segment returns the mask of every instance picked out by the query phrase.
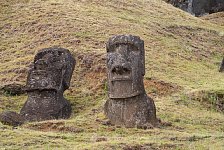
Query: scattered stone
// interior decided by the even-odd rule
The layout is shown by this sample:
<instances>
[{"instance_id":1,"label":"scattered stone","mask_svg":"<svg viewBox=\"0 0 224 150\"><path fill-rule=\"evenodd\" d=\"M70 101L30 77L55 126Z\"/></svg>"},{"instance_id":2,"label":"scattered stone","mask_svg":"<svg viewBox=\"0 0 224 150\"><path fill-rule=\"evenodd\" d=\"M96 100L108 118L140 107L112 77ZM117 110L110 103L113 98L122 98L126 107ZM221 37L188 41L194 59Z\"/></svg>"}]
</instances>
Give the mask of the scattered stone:
<instances>
[{"instance_id":1,"label":"scattered stone","mask_svg":"<svg viewBox=\"0 0 224 150\"><path fill-rule=\"evenodd\" d=\"M107 141L107 138L105 137L97 137L96 139L96 143L97 142Z\"/></svg>"},{"instance_id":2,"label":"scattered stone","mask_svg":"<svg viewBox=\"0 0 224 150\"><path fill-rule=\"evenodd\" d=\"M111 126L110 120L106 119L102 120L98 118L96 118L96 122L98 122L103 125L107 126Z\"/></svg>"},{"instance_id":3,"label":"scattered stone","mask_svg":"<svg viewBox=\"0 0 224 150\"><path fill-rule=\"evenodd\" d=\"M159 119L158 118L159 126L157 127L171 127L172 125L172 123L170 122L166 122Z\"/></svg>"},{"instance_id":4,"label":"scattered stone","mask_svg":"<svg viewBox=\"0 0 224 150\"><path fill-rule=\"evenodd\" d=\"M20 95L25 93L24 87L25 86L17 83L10 83L12 84L7 84L2 87L2 90L7 94L14 96L16 95Z\"/></svg>"},{"instance_id":5,"label":"scattered stone","mask_svg":"<svg viewBox=\"0 0 224 150\"><path fill-rule=\"evenodd\" d=\"M145 59L144 42L139 37L130 35L118 35L110 38L107 44L107 57L108 79L108 94L109 98L105 105L105 113L108 118L112 124L117 126L134 127L140 127L149 124L153 126L157 124L156 111L155 105L152 99L148 97L145 91L143 81L143 77L145 73Z\"/></svg>"},{"instance_id":6,"label":"scattered stone","mask_svg":"<svg viewBox=\"0 0 224 150\"><path fill-rule=\"evenodd\" d=\"M138 129L142 129L146 130L149 129L153 129L154 128L152 124L148 123L149 124L145 124L143 125L137 126Z\"/></svg>"},{"instance_id":7,"label":"scattered stone","mask_svg":"<svg viewBox=\"0 0 224 150\"><path fill-rule=\"evenodd\" d=\"M7 111L0 114L0 122L5 125L16 126L18 126L24 123L25 122L25 118L19 114L15 112L9 111Z\"/></svg>"}]
</instances>

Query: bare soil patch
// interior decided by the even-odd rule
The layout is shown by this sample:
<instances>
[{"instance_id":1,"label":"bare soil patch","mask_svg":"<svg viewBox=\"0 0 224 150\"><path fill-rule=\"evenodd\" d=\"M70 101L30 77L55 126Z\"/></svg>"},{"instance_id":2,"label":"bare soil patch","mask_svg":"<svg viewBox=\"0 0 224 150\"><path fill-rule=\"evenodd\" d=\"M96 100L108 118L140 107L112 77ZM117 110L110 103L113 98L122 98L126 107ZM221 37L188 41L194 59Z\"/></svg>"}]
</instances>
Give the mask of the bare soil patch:
<instances>
[{"instance_id":1,"label":"bare soil patch","mask_svg":"<svg viewBox=\"0 0 224 150\"><path fill-rule=\"evenodd\" d=\"M164 81L154 78L146 78L146 80L144 80L145 87L147 90L149 95L155 96L153 95L160 96L164 96L172 94L177 92L181 90L182 88L179 86L172 83L168 83Z\"/></svg>"}]
</instances>

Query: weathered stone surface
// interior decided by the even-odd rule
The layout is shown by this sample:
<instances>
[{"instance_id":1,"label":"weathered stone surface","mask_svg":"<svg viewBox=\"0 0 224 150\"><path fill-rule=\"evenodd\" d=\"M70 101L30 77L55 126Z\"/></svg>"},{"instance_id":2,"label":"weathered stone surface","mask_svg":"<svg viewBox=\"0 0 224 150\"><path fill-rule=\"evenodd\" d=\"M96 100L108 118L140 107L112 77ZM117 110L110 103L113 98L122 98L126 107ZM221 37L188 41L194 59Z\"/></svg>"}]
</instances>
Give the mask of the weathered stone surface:
<instances>
[{"instance_id":1,"label":"weathered stone surface","mask_svg":"<svg viewBox=\"0 0 224 150\"><path fill-rule=\"evenodd\" d=\"M209 14L217 12L224 11L224 1L222 0L165 0L175 6L196 16L201 16L205 14Z\"/></svg>"},{"instance_id":2,"label":"weathered stone surface","mask_svg":"<svg viewBox=\"0 0 224 150\"><path fill-rule=\"evenodd\" d=\"M7 112L2 112L4 113L0 114L0 122L1 122L6 125L10 125L15 127L16 126L23 124L25 120L25 118L19 114L15 112L9 111L5 111Z\"/></svg>"},{"instance_id":3,"label":"weathered stone surface","mask_svg":"<svg viewBox=\"0 0 224 150\"><path fill-rule=\"evenodd\" d=\"M34 66L29 72L27 80L26 90L28 94L28 99L23 107L19 113L27 119L25 120L34 121L54 119L65 118L69 118L71 112L71 108L70 104L63 96L63 92L68 89L74 68L75 64L75 60L67 49L59 48L48 48L42 50L38 52L34 59Z\"/></svg>"},{"instance_id":4,"label":"weathered stone surface","mask_svg":"<svg viewBox=\"0 0 224 150\"><path fill-rule=\"evenodd\" d=\"M156 114L156 109L153 100L146 95L143 82L143 77L145 73L145 63L144 46L144 42L139 37L130 35L118 35L110 38L107 44L107 57L108 79L108 94L109 98L105 105L105 113L108 118L112 124L120 126L131 127L140 127L144 126L148 124L154 125L157 123Z\"/></svg>"},{"instance_id":5,"label":"weathered stone surface","mask_svg":"<svg viewBox=\"0 0 224 150\"><path fill-rule=\"evenodd\" d=\"M19 114L13 112L9 112L1 114L2 117L1 122L14 126L19 125L25 121L18 121L17 118L22 118L26 121L37 121L53 119L58 119L63 118L61 119L69 118L71 113L71 106L69 102L63 97L63 92L69 88L72 75L75 65L75 60L67 49L59 48L46 48L48 49L43 49L37 53L34 59L34 64L29 71L27 79L27 83L25 89L28 95L28 98L21 110Z\"/></svg>"},{"instance_id":6,"label":"weathered stone surface","mask_svg":"<svg viewBox=\"0 0 224 150\"><path fill-rule=\"evenodd\" d=\"M219 72L224 72L224 57L223 59L220 66Z\"/></svg>"}]
</instances>

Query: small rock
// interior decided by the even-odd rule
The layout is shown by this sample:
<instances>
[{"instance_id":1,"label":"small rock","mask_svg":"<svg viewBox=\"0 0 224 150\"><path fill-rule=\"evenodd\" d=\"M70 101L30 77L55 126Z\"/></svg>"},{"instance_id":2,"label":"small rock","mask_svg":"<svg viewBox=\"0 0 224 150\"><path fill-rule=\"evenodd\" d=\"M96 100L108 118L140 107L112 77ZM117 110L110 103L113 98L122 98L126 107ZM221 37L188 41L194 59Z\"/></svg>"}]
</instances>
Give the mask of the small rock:
<instances>
[{"instance_id":1,"label":"small rock","mask_svg":"<svg viewBox=\"0 0 224 150\"><path fill-rule=\"evenodd\" d=\"M96 143L97 142L107 141L107 138L103 137L99 137L96 139Z\"/></svg>"},{"instance_id":2,"label":"small rock","mask_svg":"<svg viewBox=\"0 0 224 150\"><path fill-rule=\"evenodd\" d=\"M154 128L152 124L148 123L143 125L138 125L137 127L138 129L142 129L146 130L149 129L153 129Z\"/></svg>"},{"instance_id":3,"label":"small rock","mask_svg":"<svg viewBox=\"0 0 224 150\"><path fill-rule=\"evenodd\" d=\"M100 122L103 124L101 125L110 126L111 124L112 123L108 120Z\"/></svg>"},{"instance_id":4,"label":"small rock","mask_svg":"<svg viewBox=\"0 0 224 150\"><path fill-rule=\"evenodd\" d=\"M20 95L25 93L24 87L25 86L17 83L12 83L10 84L4 85L2 89L5 93L12 95Z\"/></svg>"},{"instance_id":5,"label":"small rock","mask_svg":"<svg viewBox=\"0 0 224 150\"><path fill-rule=\"evenodd\" d=\"M2 112L4 113L0 114L0 122L2 122L2 124L7 125L13 126L15 127L21 125L25 122L25 118L24 118L19 114L15 112L11 111L5 111L7 112Z\"/></svg>"}]
</instances>

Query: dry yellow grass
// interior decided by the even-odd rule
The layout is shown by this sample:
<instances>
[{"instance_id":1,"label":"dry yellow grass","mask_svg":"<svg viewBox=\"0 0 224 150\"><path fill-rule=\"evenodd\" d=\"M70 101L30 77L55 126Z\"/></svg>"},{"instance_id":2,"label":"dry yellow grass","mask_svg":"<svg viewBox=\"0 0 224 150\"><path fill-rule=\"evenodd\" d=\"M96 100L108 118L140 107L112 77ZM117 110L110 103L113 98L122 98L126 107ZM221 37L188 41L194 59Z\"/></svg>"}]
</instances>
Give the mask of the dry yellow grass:
<instances>
[{"instance_id":1,"label":"dry yellow grass","mask_svg":"<svg viewBox=\"0 0 224 150\"><path fill-rule=\"evenodd\" d=\"M217 13L216 13L204 16L200 17L204 20L207 20L215 24L217 24L223 26L224 26L224 12L219 12Z\"/></svg>"},{"instance_id":2,"label":"dry yellow grass","mask_svg":"<svg viewBox=\"0 0 224 150\"><path fill-rule=\"evenodd\" d=\"M224 81L223 74L218 72L218 67L224 52L224 27L200 18L196 18L160 0L128 0L122 1L114 0L110 1L102 0L40 0L8 1L0 1L0 73L0 82L2 86L11 82L20 82L25 84L27 69L37 51L42 48L53 46L59 46L69 49L77 60L76 68L73 75L71 87L65 94L72 104L73 110L72 116L69 120L49 121L38 123L29 123L15 129L0 124L0 149L102 149L151 149L223 149L224 137L224 115L194 99L190 99L185 95L190 92L205 90L206 91L219 91L224 89ZM145 42L146 58L146 88L148 93L152 93L157 107L157 114L160 119L173 125L163 126L149 130L129 129L119 128L102 125L101 120L105 119L102 108L106 98L105 53L105 43L109 37L116 34L132 34L140 36ZM12 96L1 93L0 98L0 111L8 109L19 111L27 96ZM154 78L157 83L148 84L148 78ZM167 87L160 87L162 82L169 83ZM85 64L86 60L92 60L90 64ZM176 91L170 85L178 87Z\"/></svg>"}]
</instances>

